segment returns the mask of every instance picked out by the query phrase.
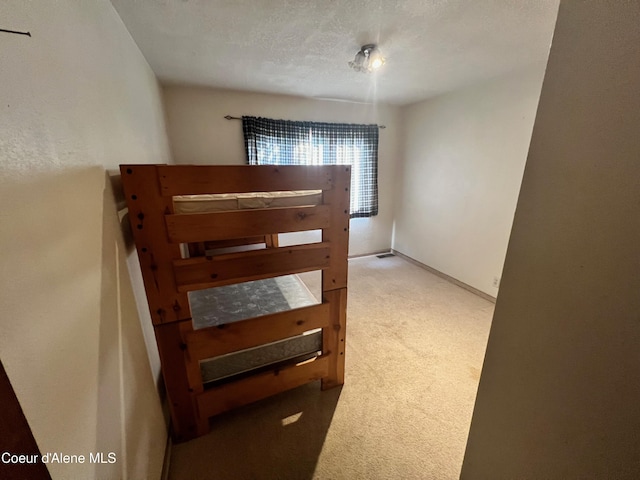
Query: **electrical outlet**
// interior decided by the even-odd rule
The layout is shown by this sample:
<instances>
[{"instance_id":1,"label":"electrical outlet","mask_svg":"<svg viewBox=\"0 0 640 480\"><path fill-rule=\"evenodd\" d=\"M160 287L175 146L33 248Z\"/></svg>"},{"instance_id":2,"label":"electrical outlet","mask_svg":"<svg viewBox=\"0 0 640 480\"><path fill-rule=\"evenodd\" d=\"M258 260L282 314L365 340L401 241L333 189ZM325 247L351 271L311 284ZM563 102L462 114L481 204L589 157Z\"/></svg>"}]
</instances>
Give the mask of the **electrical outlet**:
<instances>
[{"instance_id":1,"label":"electrical outlet","mask_svg":"<svg viewBox=\"0 0 640 480\"><path fill-rule=\"evenodd\" d=\"M493 287L494 287L498 288L500 283L500 278L498 277L494 277L493 280Z\"/></svg>"}]
</instances>

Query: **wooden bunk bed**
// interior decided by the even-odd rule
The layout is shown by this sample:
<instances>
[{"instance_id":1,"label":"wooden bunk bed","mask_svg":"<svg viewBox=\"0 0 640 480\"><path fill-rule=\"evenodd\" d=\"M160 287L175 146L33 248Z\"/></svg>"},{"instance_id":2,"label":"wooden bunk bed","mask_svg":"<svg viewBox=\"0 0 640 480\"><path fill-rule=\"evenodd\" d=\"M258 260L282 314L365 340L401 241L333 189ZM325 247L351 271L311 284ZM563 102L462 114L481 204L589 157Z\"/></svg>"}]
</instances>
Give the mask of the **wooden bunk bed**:
<instances>
[{"instance_id":1,"label":"wooden bunk bed","mask_svg":"<svg viewBox=\"0 0 640 480\"><path fill-rule=\"evenodd\" d=\"M342 165L316 166L209 166L121 165L121 176L161 361L172 416L172 433L175 441L184 441L209 432L209 417L319 379L323 390L343 384L346 318L348 237L349 231L350 167ZM286 309L280 307L252 312L252 318L235 318L220 307L239 284L245 293L249 289L253 304L271 295L280 297L267 282L276 280L276 288L296 289L295 273L322 270L322 290L320 303L303 298ZM282 247L277 244L278 233L322 230L322 242ZM191 211L190 207L204 198L219 203L218 207ZM287 192L299 192L303 198L265 204L262 197L298 197ZM248 198L249 207L228 207L228 199ZM241 304L243 299L234 298L235 304ZM260 289L263 297L252 291ZM261 197L257 204L253 196Z\"/></svg>"}]
</instances>

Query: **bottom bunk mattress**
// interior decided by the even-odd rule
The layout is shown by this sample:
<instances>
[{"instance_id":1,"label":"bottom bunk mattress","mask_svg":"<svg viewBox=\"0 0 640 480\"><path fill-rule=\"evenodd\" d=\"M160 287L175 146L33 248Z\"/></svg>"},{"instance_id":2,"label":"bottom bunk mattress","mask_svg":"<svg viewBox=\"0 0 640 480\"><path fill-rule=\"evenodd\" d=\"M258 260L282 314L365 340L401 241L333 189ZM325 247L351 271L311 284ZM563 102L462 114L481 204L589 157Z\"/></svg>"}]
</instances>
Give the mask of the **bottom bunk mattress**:
<instances>
[{"instance_id":1,"label":"bottom bunk mattress","mask_svg":"<svg viewBox=\"0 0 640 480\"><path fill-rule=\"evenodd\" d=\"M284 276L189 292L189 300L192 313L194 329L212 327L297 308L318 304L317 300L297 275ZM201 361L200 368L204 385L209 385L231 380L245 374L291 361L301 361L315 357L322 349L322 330L316 329L300 335Z\"/></svg>"}]
</instances>

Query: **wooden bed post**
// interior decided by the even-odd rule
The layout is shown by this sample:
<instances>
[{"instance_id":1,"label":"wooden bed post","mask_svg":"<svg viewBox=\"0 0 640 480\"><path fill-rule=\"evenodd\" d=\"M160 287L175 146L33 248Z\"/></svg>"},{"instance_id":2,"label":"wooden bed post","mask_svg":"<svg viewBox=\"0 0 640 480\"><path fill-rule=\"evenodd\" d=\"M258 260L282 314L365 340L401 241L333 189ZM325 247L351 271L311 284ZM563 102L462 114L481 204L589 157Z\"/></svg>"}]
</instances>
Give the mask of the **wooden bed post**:
<instances>
[{"instance_id":1,"label":"wooden bed post","mask_svg":"<svg viewBox=\"0 0 640 480\"><path fill-rule=\"evenodd\" d=\"M129 209L128 213L140 263L148 302L154 327L173 424L173 436L176 441L183 441L207 432L208 426L198 418L195 403L194 389L188 384L185 357L181 335L181 323L192 321L187 294L177 292L173 270L173 261L182 258L179 245L160 240L168 238L164 215L173 212L173 200L171 196L162 196L157 165L122 165L121 170L121 177Z\"/></svg>"},{"instance_id":2,"label":"wooden bed post","mask_svg":"<svg viewBox=\"0 0 640 480\"><path fill-rule=\"evenodd\" d=\"M323 330L323 352L329 355L329 375L321 380L322 390L326 390L344 384L345 364L345 345L347 288L337 289L323 293L325 301L329 302L331 326Z\"/></svg>"},{"instance_id":3,"label":"wooden bed post","mask_svg":"<svg viewBox=\"0 0 640 480\"><path fill-rule=\"evenodd\" d=\"M329 354L329 373L327 377L322 379L322 389L324 390L344 384L347 286L348 264L347 266L350 211L350 192L351 166L336 168L333 180L333 189L324 192L324 202L330 205L330 227L323 230L322 236L323 242L330 242L330 267L322 272L322 297L330 306L331 327L323 329L323 353Z\"/></svg>"},{"instance_id":4,"label":"wooden bed post","mask_svg":"<svg viewBox=\"0 0 640 480\"><path fill-rule=\"evenodd\" d=\"M322 236L323 242L329 242L331 246L330 261L330 268L323 270L322 286L323 292L347 287L347 274L348 267L347 263L349 236L350 204L350 192L351 166L342 166L338 169L334 169L333 188L324 192L324 203L330 206L330 227L323 229Z\"/></svg>"},{"instance_id":5,"label":"wooden bed post","mask_svg":"<svg viewBox=\"0 0 640 480\"><path fill-rule=\"evenodd\" d=\"M172 261L182 258L179 245L159 240L168 238L164 215L173 212L173 200L171 196L162 196L157 165L121 165L121 178L129 209L128 213L142 272L148 302L153 324L157 325L186 319L191 317L187 295L177 291L174 278Z\"/></svg>"},{"instance_id":6,"label":"wooden bed post","mask_svg":"<svg viewBox=\"0 0 640 480\"><path fill-rule=\"evenodd\" d=\"M174 441L180 442L194 438L208 432L208 418L201 419L198 413L194 394L201 393L202 387L198 391L189 385L188 364L185 358L186 343L183 338L183 331L190 329L191 319L185 321L156 326L155 331L157 343L162 364L163 375L170 405L172 421L172 430Z\"/></svg>"}]
</instances>

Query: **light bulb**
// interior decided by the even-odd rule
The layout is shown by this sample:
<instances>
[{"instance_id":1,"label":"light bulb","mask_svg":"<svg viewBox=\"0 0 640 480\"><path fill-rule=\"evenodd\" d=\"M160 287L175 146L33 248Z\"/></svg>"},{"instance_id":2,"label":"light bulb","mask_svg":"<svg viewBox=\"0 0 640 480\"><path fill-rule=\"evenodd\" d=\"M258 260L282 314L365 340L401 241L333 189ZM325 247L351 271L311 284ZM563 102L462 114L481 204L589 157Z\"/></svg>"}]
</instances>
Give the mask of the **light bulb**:
<instances>
[{"instance_id":1,"label":"light bulb","mask_svg":"<svg viewBox=\"0 0 640 480\"><path fill-rule=\"evenodd\" d=\"M356 56L353 61L349 62L349 66L355 70L361 72L372 72L380 68L385 63L385 59L377 49L376 44L368 44L363 46Z\"/></svg>"}]
</instances>

